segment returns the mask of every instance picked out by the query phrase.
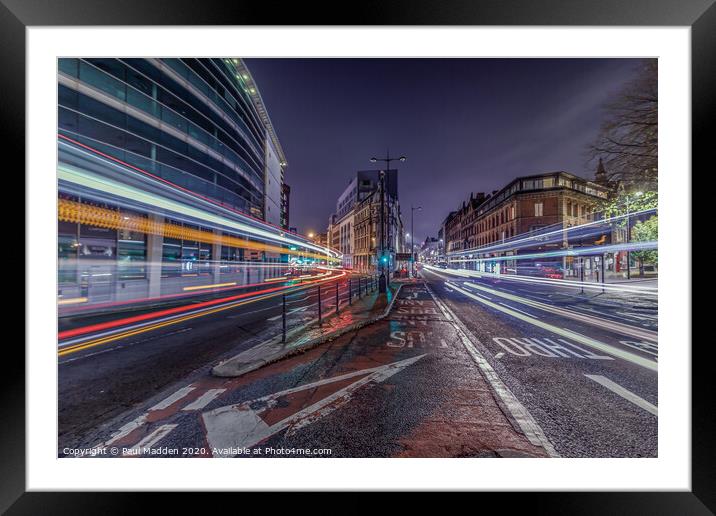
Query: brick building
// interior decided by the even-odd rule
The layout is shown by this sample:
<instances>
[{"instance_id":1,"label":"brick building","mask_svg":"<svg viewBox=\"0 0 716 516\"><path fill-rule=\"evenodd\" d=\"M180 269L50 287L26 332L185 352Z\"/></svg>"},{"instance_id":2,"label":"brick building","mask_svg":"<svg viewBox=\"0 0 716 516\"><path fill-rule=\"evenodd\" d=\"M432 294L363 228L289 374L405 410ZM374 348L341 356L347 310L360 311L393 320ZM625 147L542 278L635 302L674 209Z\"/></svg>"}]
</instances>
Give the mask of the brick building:
<instances>
[{"instance_id":1,"label":"brick building","mask_svg":"<svg viewBox=\"0 0 716 516\"><path fill-rule=\"evenodd\" d=\"M457 210L449 215L445 223L446 250L448 254L492 245L526 233L557 224L566 227L582 224L592 220L593 214L601 202L609 197L609 188L565 172L555 172L516 178L505 187L486 196L481 193L474 195Z\"/></svg>"}]
</instances>

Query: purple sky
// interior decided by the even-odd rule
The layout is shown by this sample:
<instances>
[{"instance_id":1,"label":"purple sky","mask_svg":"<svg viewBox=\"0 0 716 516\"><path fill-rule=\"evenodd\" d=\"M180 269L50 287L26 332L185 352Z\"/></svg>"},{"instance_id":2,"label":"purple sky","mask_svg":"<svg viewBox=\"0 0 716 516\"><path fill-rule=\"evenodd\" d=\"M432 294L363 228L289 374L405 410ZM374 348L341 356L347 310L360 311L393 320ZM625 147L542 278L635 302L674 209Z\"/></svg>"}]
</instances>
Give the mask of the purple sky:
<instances>
[{"instance_id":1,"label":"purple sky","mask_svg":"<svg viewBox=\"0 0 716 516\"><path fill-rule=\"evenodd\" d=\"M357 170L379 168L368 161L371 156L385 156L387 146L392 155L407 155L407 162L399 164L399 194L406 231L410 231L410 205L421 205L424 211L415 213L415 242L436 234L441 220L466 199L471 191L491 191L503 187L514 177L550 171L563 170L592 179L594 171L586 166L586 147L594 138L600 125L602 104L633 76L639 61L632 59L245 59L257 83L288 160L286 180L291 187L290 223L301 232L324 231L337 199Z\"/></svg>"}]
</instances>

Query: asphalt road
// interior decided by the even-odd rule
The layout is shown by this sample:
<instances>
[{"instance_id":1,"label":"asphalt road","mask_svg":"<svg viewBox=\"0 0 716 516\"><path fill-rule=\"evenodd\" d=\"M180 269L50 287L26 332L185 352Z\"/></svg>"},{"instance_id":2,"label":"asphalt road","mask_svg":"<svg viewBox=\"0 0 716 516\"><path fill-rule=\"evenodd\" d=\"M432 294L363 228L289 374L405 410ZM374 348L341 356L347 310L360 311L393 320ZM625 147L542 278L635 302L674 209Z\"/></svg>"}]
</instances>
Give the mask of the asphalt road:
<instances>
[{"instance_id":1,"label":"asphalt road","mask_svg":"<svg viewBox=\"0 0 716 516\"><path fill-rule=\"evenodd\" d=\"M512 401L500 398L480 372L469 342L465 341L455 323L445 315L423 283L404 284L388 317L301 354L278 362L233 380L205 375L145 404L111 429L102 449L113 449L126 456L289 457L543 457L551 453L532 429L525 436L520 425L526 425L524 415L504 406Z\"/></svg>"},{"instance_id":2,"label":"asphalt road","mask_svg":"<svg viewBox=\"0 0 716 516\"><path fill-rule=\"evenodd\" d=\"M475 338L478 348L505 383L539 424L558 453L566 457L652 457L657 455L658 446L657 435L658 418L656 318L654 310L630 307L634 297L626 295L621 301L614 296L607 303L592 294L579 298L577 293L542 286L538 287L488 279L467 280L424 269L421 273L431 289L457 316ZM577 302L566 301L576 296Z\"/></svg>"},{"instance_id":3,"label":"asphalt road","mask_svg":"<svg viewBox=\"0 0 716 516\"><path fill-rule=\"evenodd\" d=\"M253 296L156 319L124 325L110 330L95 331L62 341L58 350L58 434L61 447L81 445L91 439L94 432L114 417L132 409L173 384L188 377L208 374L208 369L222 359L242 351L279 334L281 330L282 291L257 297ZM317 318L318 313L318 296L315 284L290 290L286 297L288 330ZM101 314L61 322L61 329L77 329L112 320L151 313L146 307L140 307L134 312L123 312L112 317ZM347 303L348 282L343 278L321 283L323 314L335 310L335 286L338 282L341 307ZM207 296L199 296L183 303L190 307L207 301ZM164 306L154 307L153 311L177 307L176 302ZM352 276L353 296L357 294L357 276ZM117 332L105 336L108 331Z\"/></svg>"},{"instance_id":4,"label":"asphalt road","mask_svg":"<svg viewBox=\"0 0 716 516\"><path fill-rule=\"evenodd\" d=\"M203 457L386 457L405 456L428 457L652 457L657 455L657 308L646 296L582 294L574 290L488 279L467 279L422 269L423 280L404 284L389 317L310 350L234 379L211 377L208 368L219 360L263 341L280 327L278 297L260 299L78 351L60 357L60 445L119 449L120 456ZM292 324L315 317L315 292L295 292Z\"/></svg>"}]
</instances>

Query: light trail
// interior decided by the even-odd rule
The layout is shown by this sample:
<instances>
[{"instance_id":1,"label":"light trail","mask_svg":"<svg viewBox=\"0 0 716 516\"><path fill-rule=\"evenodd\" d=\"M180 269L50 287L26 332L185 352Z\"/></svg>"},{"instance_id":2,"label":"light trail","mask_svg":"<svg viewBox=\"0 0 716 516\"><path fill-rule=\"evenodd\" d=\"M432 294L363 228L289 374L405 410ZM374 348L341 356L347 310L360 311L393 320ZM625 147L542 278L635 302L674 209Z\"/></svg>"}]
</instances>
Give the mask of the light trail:
<instances>
[{"instance_id":1,"label":"light trail","mask_svg":"<svg viewBox=\"0 0 716 516\"><path fill-rule=\"evenodd\" d=\"M58 163L58 178L62 181L134 201L139 202L145 205L185 215L197 220L218 225L223 228L230 228L273 243L289 245L310 249L321 254L322 259L337 261L340 256L336 251L326 248L295 238L285 237L286 231L273 229L269 231L258 226L273 227L257 221L252 221L252 225L203 211L166 198L161 197L136 188L67 164ZM58 145L70 147L74 152L82 152L93 160L102 162L106 165L126 172L132 169L140 170L125 164L121 166L114 162L71 146L67 143L60 141ZM241 212L234 212L237 217L246 217ZM153 176L143 171L145 175Z\"/></svg>"},{"instance_id":2,"label":"light trail","mask_svg":"<svg viewBox=\"0 0 716 516\"><path fill-rule=\"evenodd\" d=\"M496 261L534 259L553 257L593 255L597 254L618 252L630 250L631 251L650 250L658 248L658 241L642 241L636 242L614 244L564 249L534 253L484 258L460 259L453 259L452 262Z\"/></svg>"},{"instance_id":3,"label":"light trail","mask_svg":"<svg viewBox=\"0 0 716 516\"><path fill-rule=\"evenodd\" d=\"M457 286L452 284L453 288L464 295L482 304L504 313L554 334L559 335L600 351L640 366L652 371L657 371L658 367L656 362L638 355L573 331L558 327L544 322L536 318L528 316L478 296Z\"/></svg>"},{"instance_id":4,"label":"light trail","mask_svg":"<svg viewBox=\"0 0 716 516\"><path fill-rule=\"evenodd\" d=\"M57 355L62 356L161 328L255 302L280 295L290 288L293 293L304 290L317 283L336 280L347 275L343 272L334 276L315 280L300 286L290 286L278 287L257 292L253 292L198 304L193 304L122 319L61 332L58 339L69 338L120 326L125 326L134 322L141 322L138 326L116 329L118 333L110 332L104 336L79 342L73 341L61 344ZM169 315L174 315L160 321L152 320L147 323L147 319L155 319ZM249 299L242 299L250 295L256 296ZM191 312L184 315L180 315L185 312Z\"/></svg>"},{"instance_id":5,"label":"light trail","mask_svg":"<svg viewBox=\"0 0 716 516\"><path fill-rule=\"evenodd\" d=\"M183 288L184 291L192 291L206 289L217 288L229 286L235 286L237 282L229 282L231 283L226 283L214 284L194 286L184 287Z\"/></svg>"},{"instance_id":6,"label":"light trail","mask_svg":"<svg viewBox=\"0 0 716 516\"><path fill-rule=\"evenodd\" d=\"M652 331L613 321L585 314L580 313L538 301L531 300L526 298L490 288L470 282L466 282L462 285L473 289L489 293L489 294L558 315L564 317L625 335L653 342L658 342L658 336L657 332ZM449 283L454 286L455 283Z\"/></svg>"},{"instance_id":7,"label":"light trail","mask_svg":"<svg viewBox=\"0 0 716 516\"><path fill-rule=\"evenodd\" d=\"M182 293L168 294L153 297L137 298L119 301L100 303L94 303L89 306L93 309L110 308L120 306L144 303L145 302L158 302L175 299L185 298L198 295L194 292L180 292ZM259 282L233 286L234 287L216 287L212 292L219 292L244 289L265 286L265 282ZM69 304L64 304L68 307L62 310L62 315L68 315L80 312L86 312L86 307L77 307L79 310L72 310L74 307ZM289 281L296 282L298 279L290 279ZM85 298L72 298L75 299L87 299ZM75 302L80 304L80 301Z\"/></svg>"},{"instance_id":8,"label":"light trail","mask_svg":"<svg viewBox=\"0 0 716 516\"><path fill-rule=\"evenodd\" d=\"M423 267L439 275L456 276L466 278L474 278L478 279L485 278L496 279L507 281L547 285L562 288L567 288L571 289L580 288L595 290L601 290L625 293L630 293L641 294L654 297L658 295L658 287L642 287L631 285L626 285L605 283L585 282L560 279L531 277L508 274L489 273L464 269L444 269L425 264Z\"/></svg>"},{"instance_id":9,"label":"light trail","mask_svg":"<svg viewBox=\"0 0 716 516\"><path fill-rule=\"evenodd\" d=\"M635 218L657 212L657 208L650 208L629 213L628 215L619 215L575 226L565 227L559 224L559 228L540 233L539 231L525 235L520 235L496 244L447 253L447 256L457 256L475 254L485 254L515 250L525 247L530 247L568 240L570 233L577 233L586 229L588 233L581 235L577 235L573 238L584 238L607 231L611 231L612 227L598 227L614 224L630 218ZM542 227L541 231L546 230Z\"/></svg>"}]
</instances>

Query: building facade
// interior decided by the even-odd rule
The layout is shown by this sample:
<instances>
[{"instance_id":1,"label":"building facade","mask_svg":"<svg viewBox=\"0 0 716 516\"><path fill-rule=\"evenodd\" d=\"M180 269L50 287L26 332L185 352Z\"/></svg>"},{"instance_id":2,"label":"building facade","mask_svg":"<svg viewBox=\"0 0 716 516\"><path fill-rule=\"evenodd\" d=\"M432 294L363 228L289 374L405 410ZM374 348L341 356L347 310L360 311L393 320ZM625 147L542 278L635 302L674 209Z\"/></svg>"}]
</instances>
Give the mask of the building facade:
<instances>
[{"instance_id":1,"label":"building facade","mask_svg":"<svg viewBox=\"0 0 716 516\"><path fill-rule=\"evenodd\" d=\"M344 266L364 271L374 271L378 265L381 241L380 206L380 171L375 170L358 171L338 199L335 213L329 220L328 234L331 247L343 253ZM404 251L404 235L398 195L397 170L389 170L385 175L384 209L385 213L385 238L384 243L387 265L392 268L396 267L395 254Z\"/></svg>"},{"instance_id":2,"label":"building facade","mask_svg":"<svg viewBox=\"0 0 716 516\"><path fill-rule=\"evenodd\" d=\"M86 302L102 297L112 300L145 296L154 297L182 290L193 277L219 276L218 261L259 261L274 264L286 262L289 246L311 245L299 237L287 239L288 216L287 187L284 182L286 159L254 79L241 59L158 59L64 58L58 60L58 249L61 298L75 295ZM271 266L250 271L254 278L275 275L278 269ZM107 278L92 283L85 278Z\"/></svg>"},{"instance_id":3,"label":"building facade","mask_svg":"<svg viewBox=\"0 0 716 516\"><path fill-rule=\"evenodd\" d=\"M531 251L538 252L553 248L562 248L570 245L565 234L564 240L542 246L535 244L534 249L521 247L510 248L510 242L520 235L535 234L543 229L556 228L568 229L594 220L595 213L610 194L609 188L565 172L555 172L517 178L500 190L487 195L480 193L474 195L457 210L449 214L444 221L445 246L448 263L458 267L477 268L489 267L489 272L517 270L516 260L495 260L493 264L484 258L516 255ZM575 275L571 259L559 258L555 267L564 275ZM611 236L606 234L596 243L603 243ZM591 261L586 267L595 269Z\"/></svg>"},{"instance_id":4,"label":"building facade","mask_svg":"<svg viewBox=\"0 0 716 516\"><path fill-rule=\"evenodd\" d=\"M281 227L288 230L290 227L290 199L291 187L286 183L282 183L281 200Z\"/></svg>"}]
</instances>

